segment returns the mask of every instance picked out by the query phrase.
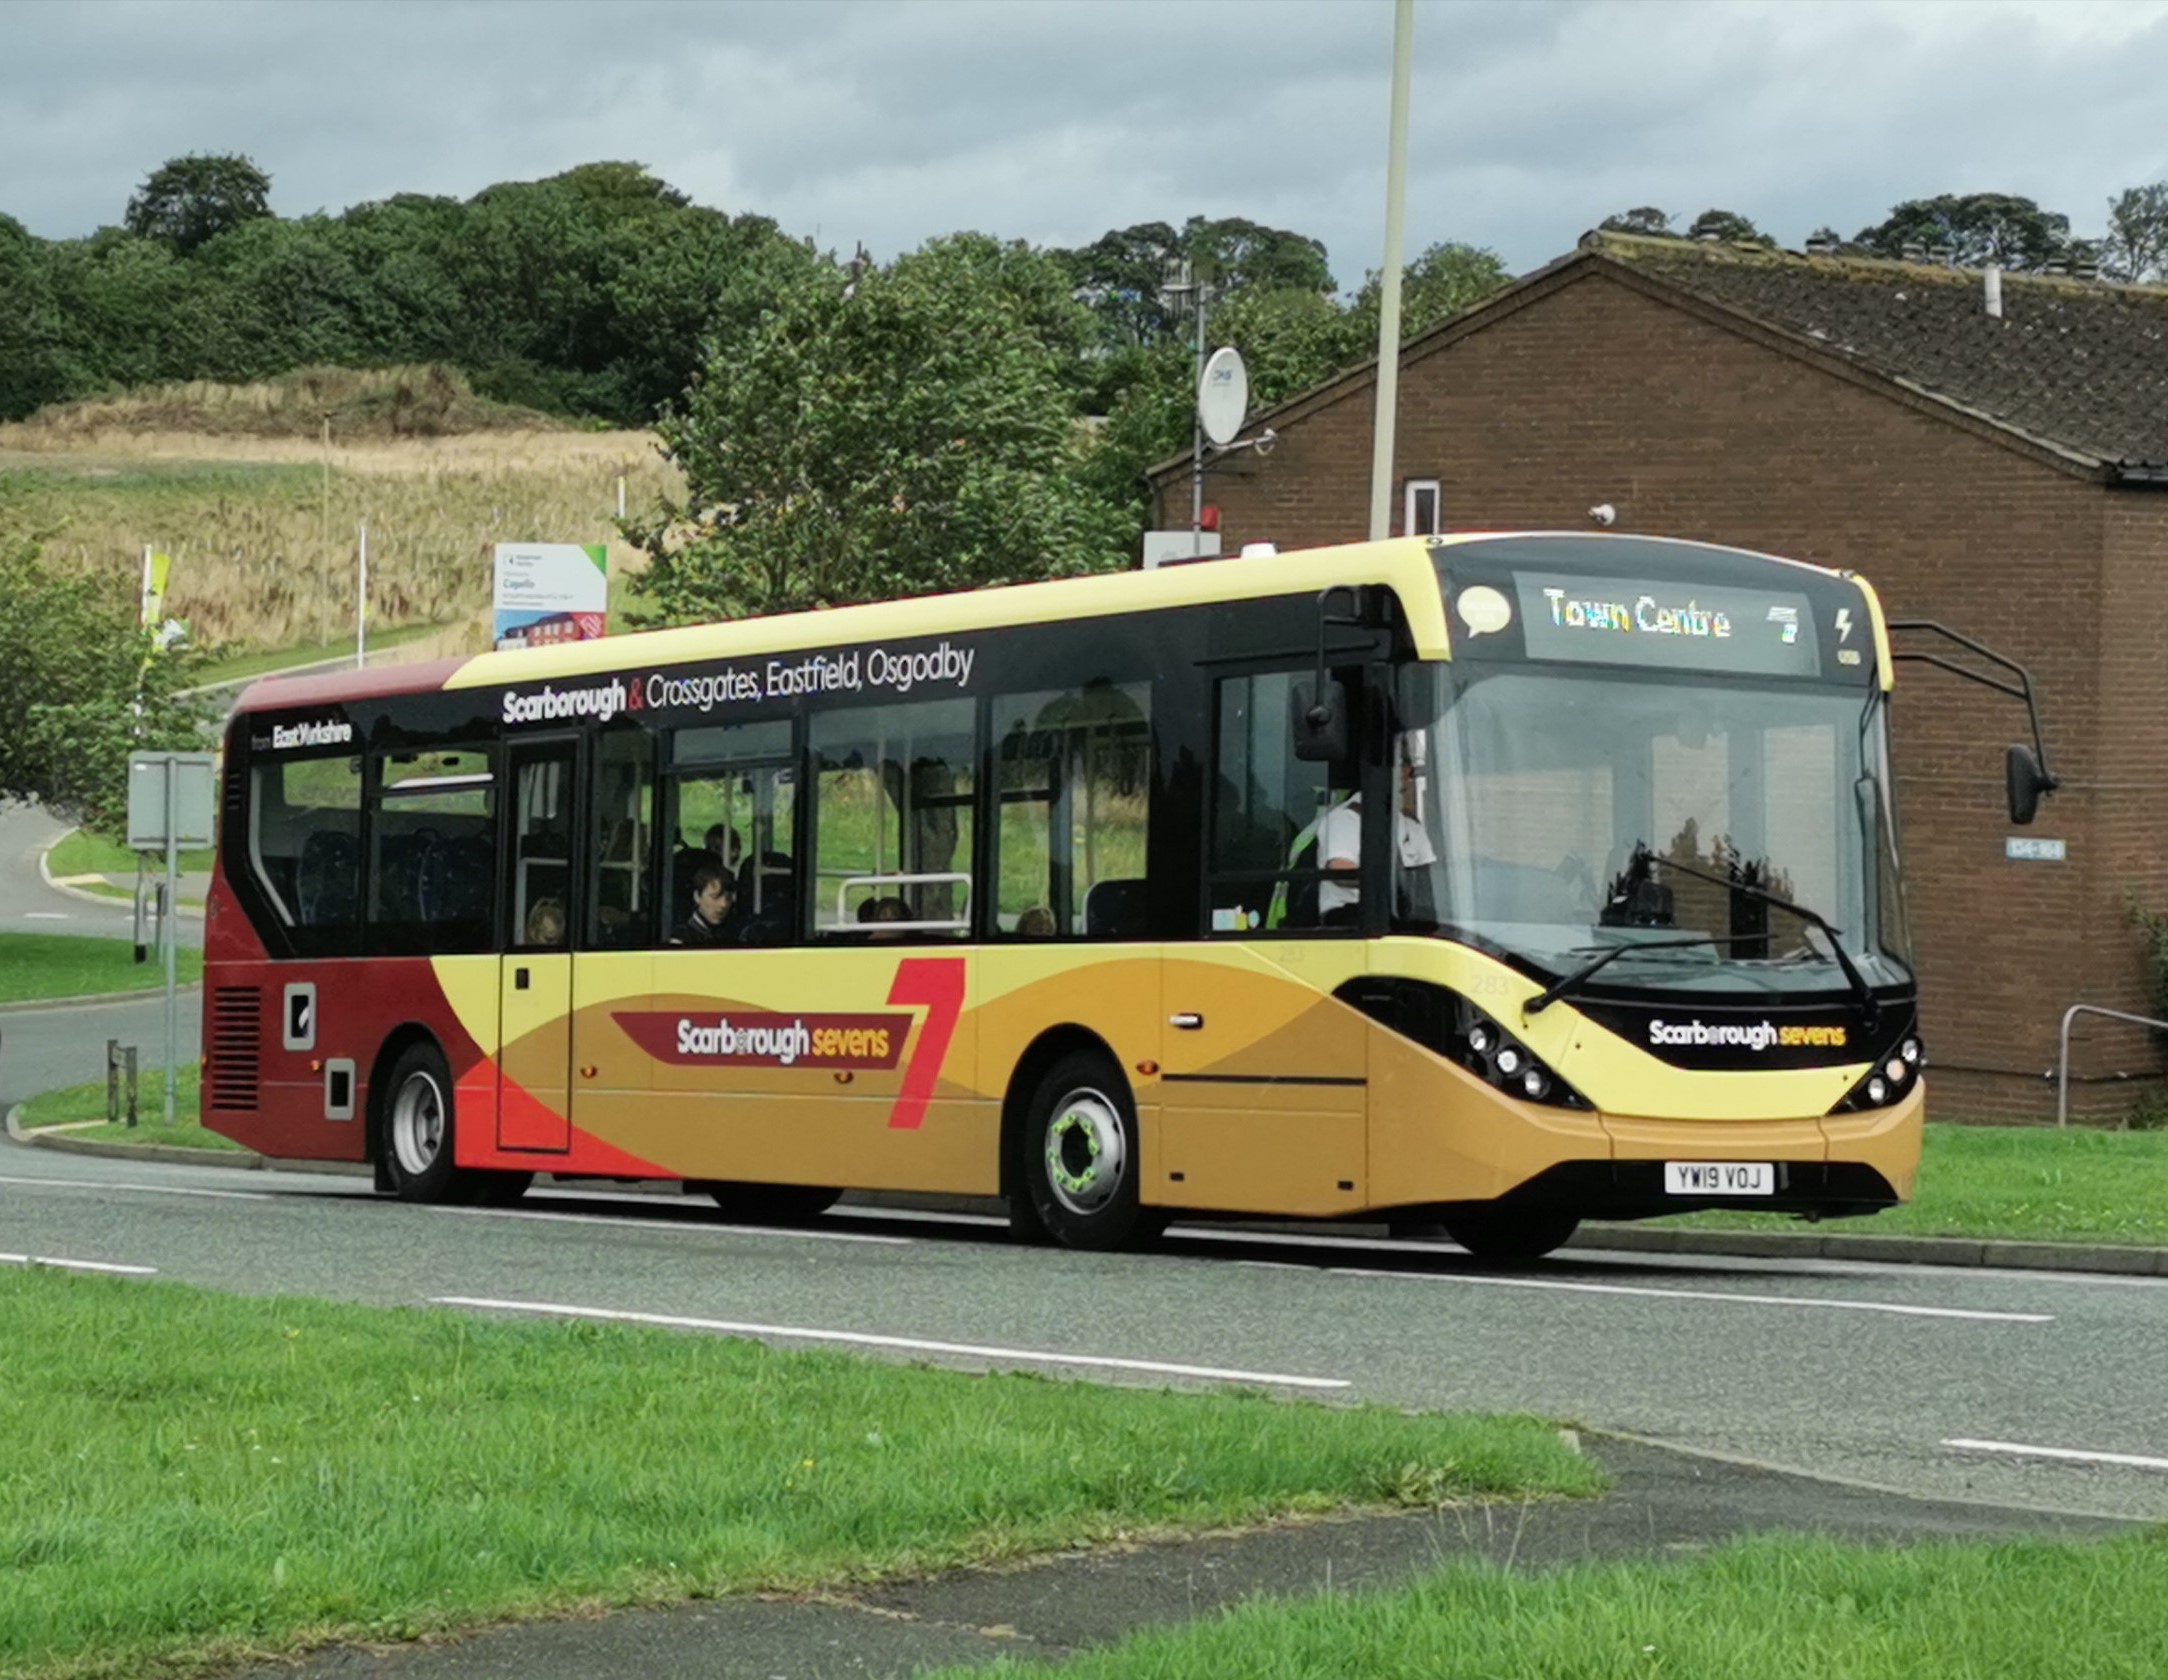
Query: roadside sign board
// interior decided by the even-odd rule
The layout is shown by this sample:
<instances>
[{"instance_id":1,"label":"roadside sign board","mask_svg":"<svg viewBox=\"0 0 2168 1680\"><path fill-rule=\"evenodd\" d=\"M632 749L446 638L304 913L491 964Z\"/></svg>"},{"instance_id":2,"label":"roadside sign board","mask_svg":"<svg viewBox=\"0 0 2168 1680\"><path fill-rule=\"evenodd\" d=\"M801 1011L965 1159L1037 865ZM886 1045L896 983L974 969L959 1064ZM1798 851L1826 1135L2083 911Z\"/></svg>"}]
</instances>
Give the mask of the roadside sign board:
<instances>
[{"instance_id":1,"label":"roadside sign board","mask_svg":"<svg viewBox=\"0 0 2168 1680\"><path fill-rule=\"evenodd\" d=\"M1220 534L1215 531L1194 532L1185 529L1144 532L1142 554L1144 569L1149 570L1163 565L1196 559L1217 557L1220 553Z\"/></svg>"},{"instance_id":2,"label":"roadside sign board","mask_svg":"<svg viewBox=\"0 0 2168 1680\"><path fill-rule=\"evenodd\" d=\"M502 648L601 638L606 630L608 601L607 548L602 544L503 543L495 545L494 598L494 646Z\"/></svg>"},{"instance_id":3,"label":"roadside sign board","mask_svg":"<svg viewBox=\"0 0 2168 1680\"><path fill-rule=\"evenodd\" d=\"M164 850L168 847L201 847L213 843L216 800L214 754L207 752L139 752L130 754L127 806L127 846L133 850Z\"/></svg>"}]
</instances>

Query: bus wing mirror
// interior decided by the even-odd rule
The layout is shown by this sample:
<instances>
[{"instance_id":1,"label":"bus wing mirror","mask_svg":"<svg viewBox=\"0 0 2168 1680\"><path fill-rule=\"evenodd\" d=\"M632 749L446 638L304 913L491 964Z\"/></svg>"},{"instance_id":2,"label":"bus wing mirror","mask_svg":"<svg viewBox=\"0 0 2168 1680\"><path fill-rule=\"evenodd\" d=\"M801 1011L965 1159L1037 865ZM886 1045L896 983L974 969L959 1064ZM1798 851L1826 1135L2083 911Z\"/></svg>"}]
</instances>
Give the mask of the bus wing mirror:
<instances>
[{"instance_id":1,"label":"bus wing mirror","mask_svg":"<svg viewBox=\"0 0 2168 1680\"><path fill-rule=\"evenodd\" d=\"M2059 784L2056 778L2044 771L2029 748L2020 744L2012 744L2006 752L2006 786L2009 816L2013 824L2023 826L2033 823L2042 796L2055 790Z\"/></svg>"},{"instance_id":2,"label":"bus wing mirror","mask_svg":"<svg viewBox=\"0 0 2168 1680\"><path fill-rule=\"evenodd\" d=\"M1294 683L1290 693L1290 721L1294 756L1300 761L1333 763L1345 760L1350 754L1348 703L1344 684L1329 678L1314 684Z\"/></svg>"}]
</instances>

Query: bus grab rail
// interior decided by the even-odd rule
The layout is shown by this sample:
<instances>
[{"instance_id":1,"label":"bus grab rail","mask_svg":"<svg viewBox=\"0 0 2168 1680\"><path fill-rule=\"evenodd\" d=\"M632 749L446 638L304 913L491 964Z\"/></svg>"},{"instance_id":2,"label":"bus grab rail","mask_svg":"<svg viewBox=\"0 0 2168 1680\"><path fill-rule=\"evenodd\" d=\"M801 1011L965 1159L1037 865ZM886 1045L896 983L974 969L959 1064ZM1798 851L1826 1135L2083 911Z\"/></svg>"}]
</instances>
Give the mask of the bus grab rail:
<instances>
[{"instance_id":1,"label":"bus grab rail","mask_svg":"<svg viewBox=\"0 0 2168 1680\"><path fill-rule=\"evenodd\" d=\"M2089 1014L2168 1031L2168 1022L2083 1003L2071 1006L2063 1015L2060 1028L2057 1068L2058 1088L2057 1126L2067 1127L2067 1118L2071 1028L2074 1020L2079 1014Z\"/></svg>"},{"instance_id":2,"label":"bus grab rail","mask_svg":"<svg viewBox=\"0 0 2168 1680\"><path fill-rule=\"evenodd\" d=\"M838 883L836 904L836 928L848 930L857 926L846 917L846 900L850 889L862 886L876 888L894 886L960 884L966 888L967 913L960 917L936 920L896 920L870 924L886 931L967 931L969 927L968 902L972 877L966 872L919 873L851 876Z\"/></svg>"}]
</instances>

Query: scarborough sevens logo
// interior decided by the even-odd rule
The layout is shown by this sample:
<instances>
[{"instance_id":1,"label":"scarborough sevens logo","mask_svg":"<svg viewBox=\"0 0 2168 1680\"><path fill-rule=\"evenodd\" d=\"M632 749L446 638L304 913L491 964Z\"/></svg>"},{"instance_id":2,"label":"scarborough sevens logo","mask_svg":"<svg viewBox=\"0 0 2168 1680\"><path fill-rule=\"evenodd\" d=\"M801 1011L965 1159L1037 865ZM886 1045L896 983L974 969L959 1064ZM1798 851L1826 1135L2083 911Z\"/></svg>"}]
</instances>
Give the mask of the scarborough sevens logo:
<instances>
[{"instance_id":1,"label":"scarborough sevens logo","mask_svg":"<svg viewBox=\"0 0 2168 1680\"><path fill-rule=\"evenodd\" d=\"M960 1017L965 989L964 958L914 958L901 961L887 1000L891 1005L924 1006L924 1025L905 1057L917 1015L909 1013L789 1013L734 1011L622 1012L613 1017L629 1037L656 1059L676 1066L789 1070L904 1069L904 1077L888 1122L892 1129L919 1129Z\"/></svg>"}]
</instances>

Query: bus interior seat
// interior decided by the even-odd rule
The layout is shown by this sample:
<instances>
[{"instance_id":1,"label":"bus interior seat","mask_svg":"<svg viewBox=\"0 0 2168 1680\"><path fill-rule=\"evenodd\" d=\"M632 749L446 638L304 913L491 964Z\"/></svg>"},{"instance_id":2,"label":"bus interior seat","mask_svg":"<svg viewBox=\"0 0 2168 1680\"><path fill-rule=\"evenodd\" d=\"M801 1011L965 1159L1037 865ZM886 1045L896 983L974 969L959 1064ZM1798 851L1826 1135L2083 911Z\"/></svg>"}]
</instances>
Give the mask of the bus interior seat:
<instances>
[{"instance_id":1,"label":"bus interior seat","mask_svg":"<svg viewBox=\"0 0 2168 1680\"><path fill-rule=\"evenodd\" d=\"M302 925L337 926L355 921L358 847L352 835L334 830L320 830L311 834L305 842L297 871L298 911Z\"/></svg>"},{"instance_id":2,"label":"bus interior seat","mask_svg":"<svg viewBox=\"0 0 2168 1680\"><path fill-rule=\"evenodd\" d=\"M1090 937L1125 938L1143 937L1149 926L1147 882L1139 877L1099 880L1089 888L1084 899L1085 934Z\"/></svg>"},{"instance_id":3,"label":"bus interior seat","mask_svg":"<svg viewBox=\"0 0 2168 1680\"><path fill-rule=\"evenodd\" d=\"M796 924L795 876L790 858L781 852L769 851L747 859L740 865L735 914L741 926L741 943L752 945L774 945L788 942L793 936ZM756 876L758 888L756 909Z\"/></svg>"}]
</instances>

